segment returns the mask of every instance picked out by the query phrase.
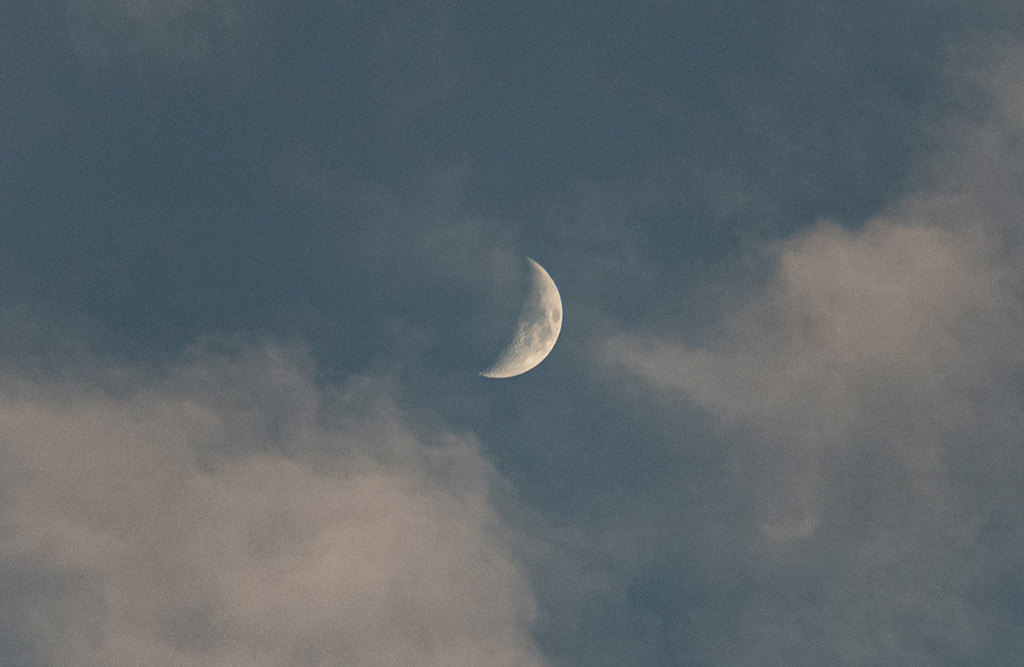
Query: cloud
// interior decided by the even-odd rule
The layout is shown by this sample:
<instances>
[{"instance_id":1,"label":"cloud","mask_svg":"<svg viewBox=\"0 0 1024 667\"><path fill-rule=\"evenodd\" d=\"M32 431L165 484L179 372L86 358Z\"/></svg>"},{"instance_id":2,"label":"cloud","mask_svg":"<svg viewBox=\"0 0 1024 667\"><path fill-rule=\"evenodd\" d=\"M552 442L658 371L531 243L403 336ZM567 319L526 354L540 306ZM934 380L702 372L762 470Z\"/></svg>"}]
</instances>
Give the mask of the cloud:
<instances>
[{"instance_id":1,"label":"cloud","mask_svg":"<svg viewBox=\"0 0 1024 667\"><path fill-rule=\"evenodd\" d=\"M488 493L493 475L471 438L442 433L429 443L414 435L388 398L382 381L355 378L336 390L314 387L298 353L270 345L229 353L201 352L157 378L135 369L97 367L75 379L43 381L7 375L0 386L0 454L2 458L0 579L5 611L0 616L3 664L133 666L138 665L542 665L529 634L534 614L533 596Z\"/></svg>"},{"instance_id":2,"label":"cloud","mask_svg":"<svg viewBox=\"0 0 1024 667\"><path fill-rule=\"evenodd\" d=\"M946 664L1006 659L1019 654L1020 644L1005 633L1022 619L1012 572L1020 570L1024 522L1013 508L1024 477L1024 345L1024 275L1021 271L1022 100L1017 49L1004 50L969 82L990 93L983 113L949 122L947 153L929 167L927 184L885 213L852 230L826 221L766 250L768 268L757 290L739 289L721 303L721 317L699 337L637 331L610 336L601 347L603 365L616 371L623 369L666 400L699 407L716 419L732 464L721 485L732 490L731 504L710 512L712 522L741 506L740 519L729 513L730 545L715 544L697 568L750 582L735 593L734 619L715 626L689 621L699 651L727 651L714 664Z\"/></svg>"},{"instance_id":3,"label":"cloud","mask_svg":"<svg viewBox=\"0 0 1024 667\"><path fill-rule=\"evenodd\" d=\"M242 46L254 28L260 6L258 0L66 0L69 36L76 52L85 64L95 67L123 61L139 65L159 64L183 67L199 64L211 58L228 56Z\"/></svg>"}]
</instances>

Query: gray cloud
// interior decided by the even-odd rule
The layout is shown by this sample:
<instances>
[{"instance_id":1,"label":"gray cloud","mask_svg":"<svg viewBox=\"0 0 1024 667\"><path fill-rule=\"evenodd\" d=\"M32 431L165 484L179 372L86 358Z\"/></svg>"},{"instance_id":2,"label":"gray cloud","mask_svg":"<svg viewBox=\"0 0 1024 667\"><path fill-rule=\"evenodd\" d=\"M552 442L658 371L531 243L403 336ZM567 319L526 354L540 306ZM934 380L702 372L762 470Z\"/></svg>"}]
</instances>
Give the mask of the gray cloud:
<instances>
[{"instance_id":1,"label":"gray cloud","mask_svg":"<svg viewBox=\"0 0 1024 667\"><path fill-rule=\"evenodd\" d=\"M533 597L488 494L493 474L470 438L442 434L428 444L407 429L379 380L354 379L335 391L313 387L299 354L266 345L232 354L201 353L154 379L136 370L97 367L73 380L41 381L7 375L0 390L0 454L3 458L0 575L3 598L4 664L133 666L138 665L541 665L529 635L534 613Z\"/></svg>"},{"instance_id":2,"label":"gray cloud","mask_svg":"<svg viewBox=\"0 0 1024 667\"><path fill-rule=\"evenodd\" d=\"M734 490L733 500L709 515L713 521L730 516L728 547L697 534L707 560L693 567L746 581L734 592L731 617L717 624L690 620L682 624L695 638L696 654L717 664L1003 664L1022 647L1008 630L1021 621L1019 572L1024 525L1016 508L1024 476L1023 309L1020 261L1022 112L1017 49L1004 50L968 83L988 91L987 108L972 120L949 121L949 151L930 167L927 186L856 230L825 222L767 250L768 268L756 293L743 290L723 302L720 319L700 336L682 337L636 332L610 337L601 352L610 369L625 369L671 401L698 406L717 419L732 464L722 485Z\"/></svg>"}]
</instances>

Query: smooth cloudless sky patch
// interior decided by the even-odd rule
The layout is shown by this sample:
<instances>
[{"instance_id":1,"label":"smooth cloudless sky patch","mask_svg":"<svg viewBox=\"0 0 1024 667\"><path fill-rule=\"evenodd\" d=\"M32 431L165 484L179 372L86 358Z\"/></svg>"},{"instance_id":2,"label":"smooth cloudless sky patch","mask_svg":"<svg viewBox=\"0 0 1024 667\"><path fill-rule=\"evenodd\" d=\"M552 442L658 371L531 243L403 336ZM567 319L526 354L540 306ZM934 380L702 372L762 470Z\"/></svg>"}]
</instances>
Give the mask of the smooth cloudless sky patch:
<instances>
[{"instance_id":1,"label":"smooth cloudless sky patch","mask_svg":"<svg viewBox=\"0 0 1024 667\"><path fill-rule=\"evenodd\" d=\"M0 664L24 667L175 665L514 665L518 666L1009 665L1021 654L1024 443L1023 262L1024 13L1017 2L673 2L605 3L226 0L14 0L0 11ZM527 255L549 270L564 300L564 327L552 355L526 375L499 382L478 377L511 335L528 279Z\"/></svg>"}]
</instances>

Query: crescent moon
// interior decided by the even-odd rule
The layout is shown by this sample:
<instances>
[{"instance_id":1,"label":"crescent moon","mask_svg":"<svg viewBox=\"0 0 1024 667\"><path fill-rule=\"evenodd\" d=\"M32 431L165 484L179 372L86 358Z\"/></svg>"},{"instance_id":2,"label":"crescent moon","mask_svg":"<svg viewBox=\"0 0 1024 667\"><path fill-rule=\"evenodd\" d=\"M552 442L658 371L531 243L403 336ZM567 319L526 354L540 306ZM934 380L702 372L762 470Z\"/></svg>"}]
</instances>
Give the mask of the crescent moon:
<instances>
[{"instance_id":1,"label":"crescent moon","mask_svg":"<svg viewBox=\"0 0 1024 667\"><path fill-rule=\"evenodd\" d=\"M558 289L546 270L533 260L528 258L532 269L530 293L523 306L513 338L490 367L479 374L491 378L508 378L527 372L543 361L553 348L559 335L562 323L562 306Z\"/></svg>"}]
</instances>

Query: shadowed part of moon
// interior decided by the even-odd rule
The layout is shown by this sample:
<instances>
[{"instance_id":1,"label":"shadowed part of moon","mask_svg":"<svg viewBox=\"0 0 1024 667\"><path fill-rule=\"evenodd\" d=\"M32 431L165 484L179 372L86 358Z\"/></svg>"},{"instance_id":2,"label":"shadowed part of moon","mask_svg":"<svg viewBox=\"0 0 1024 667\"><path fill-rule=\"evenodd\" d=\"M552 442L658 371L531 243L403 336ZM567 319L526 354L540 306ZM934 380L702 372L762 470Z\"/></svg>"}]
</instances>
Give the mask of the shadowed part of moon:
<instances>
[{"instance_id":1,"label":"shadowed part of moon","mask_svg":"<svg viewBox=\"0 0 1024 667\"><path fill-rule=\"evenodd\" d=\"M559 335L562 323L562 310L560 296L555 284L547 272L533 260L529 259L532 271L530 294L524 304L512 341L507 345L493 364L480 374L492 378L505 378L522 374L538 365L552 350Z\"/></svg>"}]
</instances>

